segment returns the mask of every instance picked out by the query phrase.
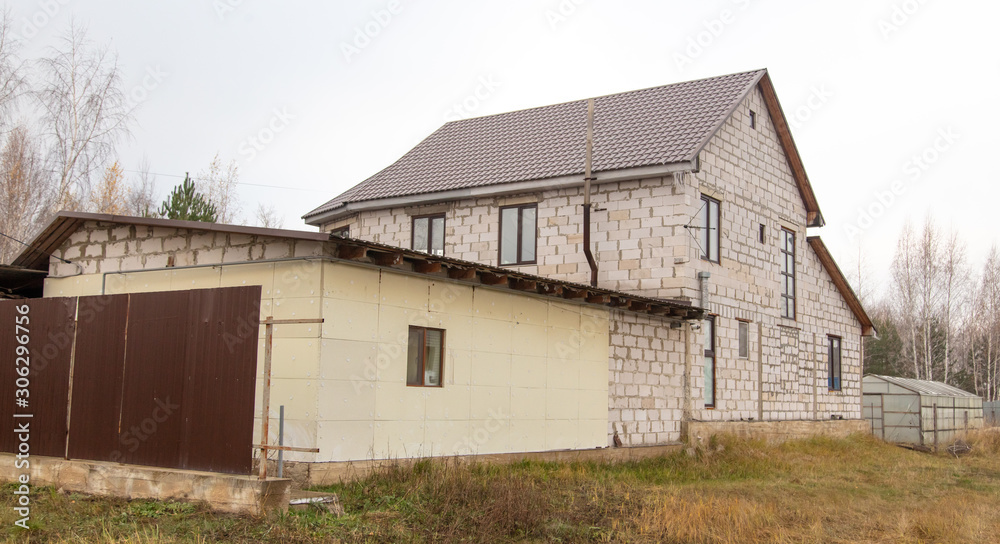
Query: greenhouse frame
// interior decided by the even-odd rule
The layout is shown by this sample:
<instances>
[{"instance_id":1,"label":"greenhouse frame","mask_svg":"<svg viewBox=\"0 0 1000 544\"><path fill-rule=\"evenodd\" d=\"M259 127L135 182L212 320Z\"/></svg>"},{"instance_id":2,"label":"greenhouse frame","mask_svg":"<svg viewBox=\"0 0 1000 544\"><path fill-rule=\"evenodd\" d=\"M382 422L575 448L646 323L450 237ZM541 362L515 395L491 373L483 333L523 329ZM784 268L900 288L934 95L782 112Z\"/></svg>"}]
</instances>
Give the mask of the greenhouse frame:
<instances>
[{"instance_id":1,"label":"greenhouse frame","mask_svg":"<svg viewBox=\"0 0 1000 544\"><path fill-rule=\"evenodd\" d=\"M970 430L983 427L983 399L974 394L940 382L878 375L866 375L863 379L863 417L871 423L872 434L888 442L926 446L935 446L947 443Z\"/></svg>"}]
</instances>

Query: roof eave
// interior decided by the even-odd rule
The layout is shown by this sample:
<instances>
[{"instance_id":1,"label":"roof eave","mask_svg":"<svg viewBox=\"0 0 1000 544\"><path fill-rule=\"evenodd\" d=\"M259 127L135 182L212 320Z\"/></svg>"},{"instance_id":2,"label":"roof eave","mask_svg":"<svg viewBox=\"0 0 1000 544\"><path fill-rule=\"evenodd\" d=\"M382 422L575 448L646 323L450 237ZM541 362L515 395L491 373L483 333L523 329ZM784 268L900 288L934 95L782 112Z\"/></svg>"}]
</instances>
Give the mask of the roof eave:
<instances>
[{"instance_id":1,"label":"roof eave","mask_svg":"<svg viewBox=\"0 0 1000 544\"><path fill-rule=\"evenodd\" d=\"M856 294L850 286L846 278L819 236L807 237L807 241L830 276L834 284L861 325L861 332L863 336L877 336L877 331Z\"/></svg>"},{"instance_id":2,"label":"roof eave","mask_svg":"<svg viewBox=\"0 0 1000 544\"><path fill-rule=\"evenodd\" d=\"M489 197L557 189L583 185L583 173L571 175L466 188L346 203L336 208L313 215L302 216L308 225L320 226L360 211L422 205L468 198ZM665 164L595 172L596 184L671 175L678 172L698 171L700 166L697 155L693 159Z\"/></svg>"},{"instance_id":3,"label":"roof eave","mask_svg":"<svg viewBox=\"0 0 1000 544\"><path fill-rule=\"evenodd\" d=\"M48 270L50 254L63 244L83 222L92 221L164 228L181 228L206 231L277 237L305 240L324 241L328 239L328 235L324 233L255 227L191 221L66 211L60 211L46 228L41 231L28 246L11 264L37 270Z\"/></svg>"},{"instance_id":4,"label":"roof eave","mask_svg":"<svg viewBox=\"0 0 1000 544\"><path fill-rule=\"evenodd\" d=\"M785 115L781 106L769 75L765 70L762 76L757 83L764 98L771 119L783 148L797 186L806 208L807 216L807 227L821 227L826 224L814 192L805 170L804 165L793 138Z\"/></svg>"}]
</instances>

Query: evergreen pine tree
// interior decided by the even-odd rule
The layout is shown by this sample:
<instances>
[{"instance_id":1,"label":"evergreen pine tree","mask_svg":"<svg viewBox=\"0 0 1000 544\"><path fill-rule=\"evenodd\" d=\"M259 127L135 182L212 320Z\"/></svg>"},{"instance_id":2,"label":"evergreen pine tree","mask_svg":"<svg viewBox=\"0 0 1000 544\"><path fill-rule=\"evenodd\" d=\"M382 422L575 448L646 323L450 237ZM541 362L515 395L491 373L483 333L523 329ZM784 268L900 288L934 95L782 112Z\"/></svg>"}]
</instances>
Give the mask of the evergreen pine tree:
<instances>
[{"instance_id":1,"label":"evergreen pine tree","mask_svg":"<svg viewBox=\"0 0 1000 544\"><path fill-rule=\"evenodd\" d=\"M181 185L176 186L172 192L162 204L157 213L160 217L171 219L210 222L215 222L217 217L216 209L205 196L196 191L194 183L187 174Z\"/></svg>"}]
</instances>

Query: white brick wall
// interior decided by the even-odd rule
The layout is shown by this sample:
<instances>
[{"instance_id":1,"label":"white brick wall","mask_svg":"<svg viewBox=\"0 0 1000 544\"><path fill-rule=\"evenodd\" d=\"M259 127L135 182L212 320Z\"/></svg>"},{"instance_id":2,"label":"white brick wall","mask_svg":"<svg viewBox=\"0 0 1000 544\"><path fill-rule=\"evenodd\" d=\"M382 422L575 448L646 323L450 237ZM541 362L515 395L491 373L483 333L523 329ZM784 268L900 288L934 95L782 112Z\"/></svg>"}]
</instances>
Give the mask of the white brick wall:
<instances>
[{"instance_id":1,"label":"white brick wall","mask_svg":"<svg viewBox=\"0 0 1000 544\"><path fill-rule=\"evenodd\" d=\"M703 404L702 354L694 354L689 386L694 420L736 420L747 418L770 420L853 418L860 418L860 323L856 320L806 241L806 209L760 92L754 89L701 153L699 173L595 185L592 200L599 210L592 213L592 241L600 269L599 286L647 296L698 301L698 271L710 271L708 311L716 316L718 344L716 348L716 406L707 410ZM360 213L323 228L351 225L351 236L409 248L411 216L444 212L446 219L445 255L494 265L498 264L499 207L532 199L538 202L538 264L515 267L521 271L587 284L590 274L582 248L582 191L581 187L508 197L469 199L414 208L397 208ZM616 426L627 444L650 444L679 439L681 414L675 405L683 396L683 364L663 364L658 358L683 358L681 334L656 318L643 318L627 312L616 312L611 323L609 438ZM778 235L784 226L796 235L797 318L793 320L779 317ZM721 201L720 264L701 260L696 232L683 228L696 217L703 192ZM842 392L827 391L827 335L842 336ZM750 321L750 357L738 358L738 320ZM639 348L639 342L661 341L661 348ZM757 112L757 128L749 128L750 110ZM765 225L765 242L759 240L759 225ZM701 350L700 337L692 345Z\"/></svg>"}]
</instances>

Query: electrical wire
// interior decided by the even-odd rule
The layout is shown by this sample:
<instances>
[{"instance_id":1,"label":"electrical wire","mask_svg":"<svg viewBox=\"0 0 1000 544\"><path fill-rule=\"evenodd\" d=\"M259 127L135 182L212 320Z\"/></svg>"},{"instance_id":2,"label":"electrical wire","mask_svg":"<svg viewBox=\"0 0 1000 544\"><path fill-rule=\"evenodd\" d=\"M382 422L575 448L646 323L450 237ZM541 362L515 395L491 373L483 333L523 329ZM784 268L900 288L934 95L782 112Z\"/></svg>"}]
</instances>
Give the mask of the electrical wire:
<instances>
[{"instance_id":1,"label":"electrical wire","mask_svg":"<svg viewBox=\"0 0 1000 544\"><path fill-rule=\"evenodd\" d=\"M290 187L278 186L237 181L236 184L241 185L257 187L292 190L311 192L327 192L326 190L302 188L296 187ZM209 179L197 177L151 172L147 172L123 169L122 172L127 172L141 174L147 174L155 176L160 176L178 178L190 177L191 180L196 181L213 181Z\"/></svg>"},{"instance_id":2,"label":"electrical wire","mask_svg":"<svg viewBox=\"0 0 1000 544\"><path fill-rule=\"evenodd\" d=\"M33 247L29 244L15 238L6 234L7 233L0 232L0 236L7 238L33 250L46 255L57 259L65 263L70 264L75 264L68 260L62 258L50 253L41 250Z\"/></svg>"}]
</instances>

